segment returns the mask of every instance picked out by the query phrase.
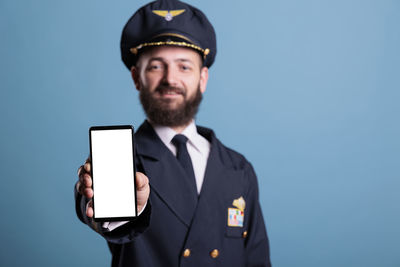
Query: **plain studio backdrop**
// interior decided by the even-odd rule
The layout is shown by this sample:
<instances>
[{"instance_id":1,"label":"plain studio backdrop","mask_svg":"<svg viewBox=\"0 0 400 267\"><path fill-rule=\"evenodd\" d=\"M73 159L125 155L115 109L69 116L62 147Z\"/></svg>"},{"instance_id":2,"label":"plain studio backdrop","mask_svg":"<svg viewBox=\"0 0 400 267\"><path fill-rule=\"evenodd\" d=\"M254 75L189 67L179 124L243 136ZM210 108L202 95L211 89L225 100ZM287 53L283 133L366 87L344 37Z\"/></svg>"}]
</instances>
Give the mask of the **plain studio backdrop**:
<instances>
[{"instance_id":1,"label":"plain studio backdrop","mask_svg":"<svg viewBox=\"0 0 400 267\"><path fill-rule=\"evenodd\" d=\"M261 204L270 240L272 264L277 267L400 266L400 140L399 116L400 112L400 2L396 0L304 0L266 1L190 0L191 4L203 10L216 29L218 49L215 65L211 67L209 84L197 118L198 124L213 128L225 144L241 152L252 162L259 179ZM119 42L122 29L128 18L147 1L108 1L0 0L0 111L1 116L0 161L0 177L1 237L0 266L109 266L111 257L105 241L76 218L74 209L73 186L77 179L76 171L89 154L88 129L93 125L133 124L137 128L145 118L128 71L120 60Z\"/></svg>"}]
</instances>

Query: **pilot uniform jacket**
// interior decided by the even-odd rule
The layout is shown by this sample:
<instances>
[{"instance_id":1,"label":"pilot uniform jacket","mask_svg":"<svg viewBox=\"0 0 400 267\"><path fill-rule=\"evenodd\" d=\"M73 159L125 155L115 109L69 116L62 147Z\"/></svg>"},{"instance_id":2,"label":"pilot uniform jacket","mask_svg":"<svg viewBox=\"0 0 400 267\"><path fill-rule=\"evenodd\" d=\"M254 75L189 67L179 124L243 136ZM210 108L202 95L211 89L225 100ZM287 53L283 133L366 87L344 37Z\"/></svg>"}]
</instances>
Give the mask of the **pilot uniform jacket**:
<instances>
[{"instance_id":1,"label":"pilot uniform jacket","mask_svg":"<svg viewBox=\"0 0 400 267\"><path fill-rule=\"evenodd\" d=\"M159 138L149 123L145 121L135 135L137 170L143 172L148 176L151 188L150 197L145 209L137 219L117 228L112 231L108 231L101 227L101 223L96 223L85 215L87 199L75 191L76 211L80 220L88 225L103 236L107 240L112 256L112 266L168 267L183 266L201 267L212 266L270 266L269 247L267 235L259 203L257 178L251 165L243 156L223 145L215 136L212 130L201 127L197 127L198 132L212 144L206 168L204 180L195 210L187 205L187 198L184 171L177 159ZM229 226L228 209L236 209L232 202L240 198L245 202L243 223L238 226Z\"/></svg>"}]
</instances>

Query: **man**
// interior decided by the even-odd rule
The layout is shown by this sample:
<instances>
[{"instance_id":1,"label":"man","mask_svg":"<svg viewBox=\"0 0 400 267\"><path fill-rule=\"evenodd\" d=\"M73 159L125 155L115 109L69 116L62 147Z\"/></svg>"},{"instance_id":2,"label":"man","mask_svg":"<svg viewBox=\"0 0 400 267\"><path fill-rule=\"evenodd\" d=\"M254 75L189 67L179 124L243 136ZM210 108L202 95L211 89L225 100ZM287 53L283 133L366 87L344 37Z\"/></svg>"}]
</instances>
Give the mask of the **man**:
<instances>
[{"instance_id":1,"label":"man","mask_svg":"<svg viewBox=\"0 0 400 267\"><path fill-rule=\"evenodd\" d=\"M91 199L93 194L89 160L78 169L79 179L75 188L76 210L79 218L103 236L107 241L112 254L112 266L270 266L268 240L258 198L258 188L256 176L252 167L243 156L222 145L210 129L195 126L194 119L207 84L209 67L213 64L216 53L216 41L213 27L201 11L180 1L155 1L139 9L127 23L122 33L121 46L122 59L130 71L148 119L141 125L135 136L137 151L136 159L138 172L136 176L138 213L137 220L126 222L96 223L92 220L93 212Z\"/></svg>"}]
</instances>

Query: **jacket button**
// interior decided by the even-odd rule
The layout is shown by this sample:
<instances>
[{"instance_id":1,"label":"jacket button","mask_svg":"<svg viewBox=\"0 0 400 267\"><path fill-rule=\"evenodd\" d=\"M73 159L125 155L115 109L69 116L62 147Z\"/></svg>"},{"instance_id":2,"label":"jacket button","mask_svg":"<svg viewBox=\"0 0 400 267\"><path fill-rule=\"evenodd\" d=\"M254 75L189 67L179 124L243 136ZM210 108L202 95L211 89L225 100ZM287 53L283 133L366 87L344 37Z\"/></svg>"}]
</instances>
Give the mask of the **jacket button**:
<instances>
[{"instance_id":1,"label":"jacket button","mask_svg":"<svg viewBox=\"0 0 400 267\"><path fill-rule=\"evenodd\" d=\"M218 249L215 249L210 252L210 256L213 258L217 258L219 256L219 252Z\"/></svg>"},{"instance_id":2,"label":"jacket button","mask_svg":"<svg viewBox=\"0 0 400 267\"><path fill-rule=\"evenodd\" d=\"M245 230L242 235L243 238L246 238L248 234L247 230L246 232Z\"/></svg>"},{"instance_id":3,"label":"jacket button","mask_svg":"<svg viewBox=\"0 0 400 267\"><path fill-rule=\"evenodd\" d=\"M190 249L185 249L183 253L183 257L187 258L188 257L189 257L191 253Z\"/></svg>"}]
</instances>

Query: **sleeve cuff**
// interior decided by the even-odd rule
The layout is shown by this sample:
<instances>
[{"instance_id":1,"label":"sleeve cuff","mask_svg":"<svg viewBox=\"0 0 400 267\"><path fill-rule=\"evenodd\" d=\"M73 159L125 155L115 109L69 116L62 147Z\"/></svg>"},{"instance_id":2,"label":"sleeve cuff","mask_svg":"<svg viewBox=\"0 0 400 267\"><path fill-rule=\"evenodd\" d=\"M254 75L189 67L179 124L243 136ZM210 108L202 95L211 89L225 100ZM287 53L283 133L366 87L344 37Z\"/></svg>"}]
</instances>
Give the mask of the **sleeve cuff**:
<instances>
[{"instance_id":1,"label":"sleeve cuff","mask_svg":"<svg viewBox=\"0 0 400 267\"><path fill-rule=\"evenodd\" d=\"M119 221L115 222L105 222L102 224L102 228L103 228L107 231L112 231L117 228L129 222L130 221ZM147 205L147 202L146 202L142 209L138 214L139 217L143 212L145 209Z\"/></svg>"}]
</instances>

